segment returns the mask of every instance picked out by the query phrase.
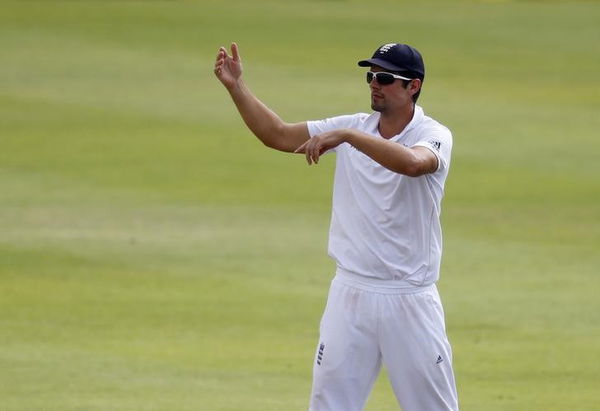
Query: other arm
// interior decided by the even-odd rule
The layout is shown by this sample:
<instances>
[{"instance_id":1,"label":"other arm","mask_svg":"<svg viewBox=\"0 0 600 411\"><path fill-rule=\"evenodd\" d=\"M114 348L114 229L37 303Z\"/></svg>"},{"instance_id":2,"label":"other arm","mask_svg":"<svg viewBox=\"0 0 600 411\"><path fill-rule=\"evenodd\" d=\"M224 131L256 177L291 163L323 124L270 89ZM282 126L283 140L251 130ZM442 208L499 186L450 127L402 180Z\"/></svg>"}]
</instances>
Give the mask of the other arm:
<instances>
[{"instance_id":1,"label":"other arm","mask_svg":"<svg viewBox=\"0 0 600 411\"><path fill-rule=\"evenodd\" d=\"M427 148L419 146L413 147L407 147L395 142L383 139L378 139L353 129L340 129L315 136L298 148L296 152L305 154L309 165L318 162L320 155L342 143L347 142L391 171L413 177L434 172L438 169L438 160L435 154Z\"/></svg>"},{"instance_id":2,"label":"other arm","mask_svg":"<svg viewBox=\"0 0 600 411\"><path fill-rule=\"evenodd\" d=\"M306 123L287 123L252 94L241 78L242 72L242 66L237 44L233 43L230 48L233 55L229 56L225 48L221 47L218 52L214 70L215 74L228 91L242 118L248 127L263 144L278 151L293 152L310 138Z\"/></svg>"}]
</instances>

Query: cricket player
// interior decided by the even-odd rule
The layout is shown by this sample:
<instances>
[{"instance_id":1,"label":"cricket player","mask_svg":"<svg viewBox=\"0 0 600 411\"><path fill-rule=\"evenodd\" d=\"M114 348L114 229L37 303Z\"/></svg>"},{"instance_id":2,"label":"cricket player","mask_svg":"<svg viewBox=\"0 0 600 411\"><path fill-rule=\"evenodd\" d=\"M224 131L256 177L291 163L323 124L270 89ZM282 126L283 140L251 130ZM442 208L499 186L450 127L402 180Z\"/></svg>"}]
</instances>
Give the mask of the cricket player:
<instances>
[{"instance_id":1,"label":"cricket player","mask_svg":"<svg viewBox=\"0 0 600 411\"><path fill-rule=\"evenodd\" d=\"M451 159L452 135L448 129L430 117L416 104L425 76L424 60L417 50L405 44L391 43L380 46L369 59L359 61L357 65L367 68L366 79L369 86L372 112L346 115L315 121L287 123L254 96L242 79L242 65L238 46L233 42L230 53L222 46L216 57L214 73L228 91L246 125L266 146L280 151L304 154L309 165L318 163L321 155L330 151L337 155L328 251L337 266L320 326L320 336L315 355L310 411L362 411L382 364L386 366L397 401L404 411L426 411L459 410L452 366L452 353L446 334L443 309L436 285L439 275L442 246L440 219L441 202Z\"/></svg>"}]
</instances>

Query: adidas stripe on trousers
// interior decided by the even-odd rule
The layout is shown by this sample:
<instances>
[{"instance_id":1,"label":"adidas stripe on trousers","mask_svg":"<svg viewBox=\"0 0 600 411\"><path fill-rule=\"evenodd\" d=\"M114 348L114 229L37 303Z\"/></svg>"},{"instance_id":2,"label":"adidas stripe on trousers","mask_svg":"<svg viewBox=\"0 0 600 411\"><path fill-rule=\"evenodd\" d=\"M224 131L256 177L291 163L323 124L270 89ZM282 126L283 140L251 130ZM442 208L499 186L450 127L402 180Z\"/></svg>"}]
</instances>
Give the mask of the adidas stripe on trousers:
<instances>
[{"instance_id":1,"label":"adidas stripe on trousers","mask_svg":"<svg viewBox=\"0 0 600 411\"><path fill-rule=\"evenodd\" d=\"M359 411L363 409L382 365L386 367L395 396L403 411L437 411L458 410L457 396L452 366L452 352L446 335L443 310L436 285L412 288L393 286L390 282L366 279L349 273L338 271L331 285L326 307L320 324L320 339L315 356L310 411Z\"/></svg>"}]
</instances>

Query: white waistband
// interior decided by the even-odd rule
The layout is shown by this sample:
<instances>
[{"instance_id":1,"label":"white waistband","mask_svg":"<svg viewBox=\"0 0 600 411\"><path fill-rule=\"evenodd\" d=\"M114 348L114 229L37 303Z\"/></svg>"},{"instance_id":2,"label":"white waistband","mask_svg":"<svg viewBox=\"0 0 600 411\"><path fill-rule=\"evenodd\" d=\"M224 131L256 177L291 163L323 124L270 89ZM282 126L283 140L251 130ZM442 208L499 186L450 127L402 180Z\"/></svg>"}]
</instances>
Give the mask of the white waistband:
<instances>
[{"instance_id":1,"label":"white waistband","mask_svg":"<svg viewBox=\"0 0 600 411\"><path fill-rule=\"evenodd\" d=\"M436 283L422 286L417 286L404 280L385 280L372 277L368 277L351 272L338 267L334 280L349 286L369 291L388 294L409 294L418 293L431 290L436 288Z\"/></svg>"}]
</instances>

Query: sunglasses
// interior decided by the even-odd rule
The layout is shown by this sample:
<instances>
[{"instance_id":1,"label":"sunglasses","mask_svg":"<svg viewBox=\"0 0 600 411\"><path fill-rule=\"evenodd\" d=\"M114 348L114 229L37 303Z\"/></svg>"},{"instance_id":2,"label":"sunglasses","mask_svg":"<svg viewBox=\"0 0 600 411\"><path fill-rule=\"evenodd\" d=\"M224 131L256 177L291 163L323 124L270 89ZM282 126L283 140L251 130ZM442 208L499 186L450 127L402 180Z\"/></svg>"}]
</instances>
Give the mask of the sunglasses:
<instances>
[{"instance_id":1,"label":"sunglasses","mask_svg":"<svg viewBox=\"0 0 600 411\"><path fill-rule=\"evenodd\" d=\"M369 84L373 81L374 77L380 85L388 85L393 83L396 79L400 79L409 81L413 79L391 73L385 72L374 72L368 71L366 74L366 79Z\"/></svg>"}]
</instances>

